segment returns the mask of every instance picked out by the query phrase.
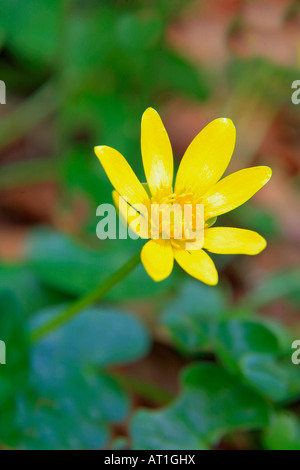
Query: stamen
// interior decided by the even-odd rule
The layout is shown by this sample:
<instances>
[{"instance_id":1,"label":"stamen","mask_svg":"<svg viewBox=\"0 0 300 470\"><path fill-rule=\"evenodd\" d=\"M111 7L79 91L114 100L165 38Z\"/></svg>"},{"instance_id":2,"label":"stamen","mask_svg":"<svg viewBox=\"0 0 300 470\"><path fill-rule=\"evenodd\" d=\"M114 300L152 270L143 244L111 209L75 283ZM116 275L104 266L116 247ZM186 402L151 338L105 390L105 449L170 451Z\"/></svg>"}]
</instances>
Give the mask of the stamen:
<instances>
[{"instance_id":1,"label":"stamen","mask_svg":"<svg viewBox=\"0 0 300 470\"><path fill-rule=\"evenodd\" d=\"M176 213L176 208L173 212L166 214L161 209L159 220L151 220L152 233L161 238L165 238L169 235L173 242L174 239L179 240L182 242L189 240L196 227L196 205L194 199L194 195L192 192L188 192L179 194L174 193L166 194L166 190L160 190L156 195L151 197L151 205L167 205L172 212L172 206L180 205L182 210L179 217L175 215ZM191 219L188 224L185 218L185 213L184 206L187 205L192 205L192 210L190 215Z\"/></svg>"}]
</instances>

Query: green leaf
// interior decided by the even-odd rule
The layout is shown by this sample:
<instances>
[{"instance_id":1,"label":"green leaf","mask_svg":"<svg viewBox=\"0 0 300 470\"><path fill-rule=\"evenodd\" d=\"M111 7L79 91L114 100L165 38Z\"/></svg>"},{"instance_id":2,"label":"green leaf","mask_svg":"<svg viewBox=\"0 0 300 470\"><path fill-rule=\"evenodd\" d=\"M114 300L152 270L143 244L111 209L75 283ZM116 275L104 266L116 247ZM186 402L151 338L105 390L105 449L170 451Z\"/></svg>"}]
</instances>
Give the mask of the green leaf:
<instances>
[{"instance_id":1,"label":"green leaf","mask_svg":"<svg viewBox=\"0 0 300 470\"><path fill-rule=\"evenodd\" d=\"M16 390L11 388L10 389L7 395L8 397L5 401L5 403L0 403L1 408L0 431L0 439L1 443L6 444L9 448L17 447L20 440L20 435L19 430L16 423L17 419L16 412L17 414L16 405ZM0 377L0 391L2 386L2 380Z\"/></svg>"},{"instance_id":2,"label":"green leaf","mask_svg":"<svg viewBox=\"0 0 300 470\"><path fill-rule=\"evenodd\" d=\"M19 430L21 447L28 449L95 449L103 447L107 442L110 435L110 424L124 420L129 410L129 399L117 381L104 372L103 367L125 363L141 358L149 349L149 338L147 332L135 317L122 312L94 307L83 312L33 346L31 361L32 366L28 388L18 399L17 414L17 426ZM31 323L40 324L58 313L62 307L57 307L41 312Z\"/></svg>"},{"instance_id":3,"label":"green leaf","mask_svg":"<svg viewBox=\"0 0 300 470\"><path fill-rule=\"evenodd\" d=\"M2 407L5 403L7 399L12 393L13 392L12 385L8 378L6 376L2 376L2 374L1 373L0 380L0 406ZM2 363L0 367L3 369L3 365ZM1 430L0 432L0 437L1 435Z\"/></svg>"},{"instance_id":4,"label":"green leaf","mask_svg":"<svg viewBox=\"0 0 300 470\"><path fill-rule=\"evenodd\" d=\"M10 446L15 445L17 438L17 432L15 424L16 414L15 402L17 394L21 393L26 389L29 372L29 342L26 321L19 303L13 293L2 286L2 290L0 293L0 340L5 342L6 358L6 364L0 364L0 441Z\"/></svg>"},{"instance_id":5,"label":"green leaf","mask_svg":"<svg viewBox=\"0 0 300 470\"><path fill-rule=\"evenodd\" d=\"M21 398L18 403L18 426L22 433L22 443L21 448L32 450L69 450L92 449L97 449L104 446L108 438L108 431L105 423L95 423L84 419L76 409L70 414L54 402L47 403L47 398L44 399L46 404Z\"/></svg>"},{"instance_id":6,"label":"green leaf","mask_svg":"<svg viewBox=\"0 0 300 470\"><path fill-rule=\"evenodd\" d=\"M246 357L241 360L241 367L244 377L261 392L276 402L285 402L297 400L300 398L300 378L299 373L289 359L279 361L274 358L267 356L253 354Z\"/></svg>"},{"instance_id":7,"label":"green leaf","mask_svg":"<svg viewBox=\"0 0 300 470\"><path fill-rule=\"evenodd\" d=\"M266 355L278 355L280 351L280 346L277 338L273 332L269 330L266 326L254 320L244 320L234 319L221 321L218 327L216 337L216 351L218 355L228 368L234 371L238 370L241 359L249 354Z\"/></svg>"},{"instance_id":8,"label":"green leaf","mask_svg":"<svg viewBox=\"0 0 300 470\"><path fill-rule=\"evenodd\" d=\"M195 450L205 448L214 445L227 433L240 429L247 430L260 428L268 424L269 416L269 408L265 401L256 393L245 386L236 378L230 375L226 371L215 365L207 364L188 366L183 376L183 390L179 396L172 405L158 411L139 411L135 414L131 428L131 433L135 449L152 449L161 450L174 449L178 450L191 449Z\"/></svg>"},{"instance_id":9,"label":"green leaf","mask_svg":"<svg viewBox=\"0 0 300 470\"><path fill-rule=\"evenodd\" d=\"M139 358L148 352L150 340L147 332L137 318L125 312L101 307L91 307L78 315L58 329L54 331L34 346L34 356L36 361L41 361L41 365L36 367L46 374L51 367L51 361L53 361L52 371L56 365L66 367L71 364L81 365L92 364L98 366L105 366L126 363ZM32 320L31 327L39 326L62 311L65 305L45 310ZM42 366L45 360L49 363L47 367Z\"/></svg>"},{"instance_id":10,"label":"green leaf","mask_svg":"<svg viewBox=\"0 0 300 470\"><path fill-rule=\"evenodd\" d=\"M90 249L73 241L62 234L44 229L33 232L28 240L27 255L27 263L39 279L49 286L69 295L82 295L97 287L102 282L123 265L141 246L141 240L119 240L97 241L102 251L98 251ZM123 281L104 297L110 299L141 298L159 294L171 288L173 282L170 278L160 283L155 283L145 272L141 265Z\"/></svg>"},{"instance_id":11,"label":"green leaf","mask_svg":"<svg viewBox=\"0 0 300 470\"><path fill-rule=\"evenodd\" d=\"M300 420L294 415L290 413L281 412L273 415L270 424L264 431L262 437L263 442L265 450L300 450Z\"/></svg>"},{"instance_id":12,"label":"green leaf","mask_svg":"<svg viewBox=\"0 0 300 470\"><path fill-rule=\"evenodd\" d=\"M29 342L25 319L19 303L14 296L10 292L2 291L0 294L0 339L5 342L6 350L6 364L0 365L0 369L3 389L3 382L5 388L13 387L21 390L27 377L29 365Z\"/></svg>"},{"instance_id":13,"label":"green leaf","mask_svg":"<svg viewBox=\"0 0 300 470\"><path fill-rule=\"evenodd\" d=\"M45 307L65 301L65 296L44 285L28 267L21 265L0 265L0 293L4 291L11 294L11 295L20 306L25 315L29 315Z\"/></svg>"},{"instance_id":14,"label":"green leaf","mask_svg":"<svg viewBox=\"0 0 300 470\"><path fill-rule=\"evenodd\" d=\"M210 287L195 281L186 282L176 298L168 307L162 317L162 322L169 330L177 346L183 351L187 353L194 354L200 351L204 348L210 347L217 327L217 323L226 305L226 300L220 289L216 287Z\"/></svg>"},{"instance_id":15,"label":"green leaf","mask_svg":"<svg viewBox=\"0 0 300 470\"><path fill-rule=\"evenodd\" d=\"M235 319L220 322L217 332L215 345L217 355L223 363L230 371L241 375L246 382L263 394L275 401L289 401L298 397L300 393L300 379L295 373L295 368L291 362L290 358L282 358L286 353L285 343L283 341L282 332L278 333L276 328L272 328L266 323L255 320L241 320Z\"/></svg>"}]
</instances>

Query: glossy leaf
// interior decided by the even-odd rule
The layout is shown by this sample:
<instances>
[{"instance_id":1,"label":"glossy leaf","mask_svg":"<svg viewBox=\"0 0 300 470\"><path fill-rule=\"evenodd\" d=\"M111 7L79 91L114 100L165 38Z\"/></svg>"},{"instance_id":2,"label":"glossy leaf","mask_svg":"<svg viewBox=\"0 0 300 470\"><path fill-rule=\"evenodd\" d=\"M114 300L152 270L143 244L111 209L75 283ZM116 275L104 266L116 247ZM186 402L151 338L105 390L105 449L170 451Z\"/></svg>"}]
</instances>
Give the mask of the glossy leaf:
<instances>
[{"instance_id":1,"label":"glossy leaf","mask_svg":"<svg viewBox=\"0 0 300 470\"><path fill-rule=\"evenodd\" d=\"M243 385L238 379L233 377L216 365L205 364L191 366L185 370L183 377L183 390L175 402L168 407L158 411L138 411L134 417L131 429L131 433L135 449L175 449L180 450L189 449L198 450L217 444L221 437L234 430L241 429L257 429L267 425L269 417L268 405L260 396Z\"/></svg>"},{"instance_id":2,"label":"glossy leaf","mask_svg":"<svg viewBox=\"0 0 300 470\"><path fill-rule=\"evenodd\" d=\"M290 358L285 359L280 357L286 355L282 334L278 334L277 329L254 320L239 320L237 319L224 321L219 324L216 339L216 353L223 363L230 371L241 374L248 384L254 387L263 394L276 401L291 400L295 399L300 393L300 381L295 372L295 368L291 362Z\"/></svg>"},{"instance_id":3,"label":"glossy leaf","mask_svg":"<svg viewBox=\"0 0 300 470\"><path fill-rule=\"evenodd\" d=\"M280 351L279 343L274 333L265 326L256 321L249 319L242 320L236 319L231 320L223 320L218 326L216 337L216 349L217 353L226 365L230 368L235 368L244 356L249 354L268 355L278 355Z\"/></svg>"},{"instance_id":4,"label":"glossy leaf","mask_svg":"<svg viewBox=\"0 0 300 470\"><path fill-rule=\"evenodd\" d=\"M46 230L39 230L31 235L28 241L27 260L29 266L40 280L49 286L69 295L81 295L95 288L126 262L142 246L141 241L131 240L119 240L116 245L115 240L102 241L95 239L99 247L97 251L88 248L58 233ZM154 283L145 272L143 267L139 266L121 283L114 288L105 298L114 299L148 297L169 290L172 284L172 278L168 279L162 283Z\"/></svg>"},{"instance_id":5,"label":"glossy leaf","mask_svg":"<svg viewBox=\"0 0 300 470\"><path fill-rule=\"evenodd\" d=\"M124 312L106 308L92 307L81 313L46 337L34 346L34 363L37 362L36 368L47 375L50 368L54 371L54 367L59 365L59 369L67 367L70 363L76 366L90 364L101 366L126 363L136 359L147 353L150 341L147 331L135 317ZM67 305L60 306L44 311L34 318L32 325L33 329L61 312ZM47 361L47 368L42 364ZM53 360L53 367L50 366Z\"/></svg>"},{"instance_id":6,"label":"glossy leaf","mask_svg":"<svg viewBox=\"0 0 300 470\"><path fill-rule=\"evenodd\" d=\"M167 327L171 334L173 339L178 347L185 352L192 354L196 353L202 349L210 346L214 337L219 319L226 305L226 300L224 295L218 287L210 287L195 281L188 281L181 289L179 293L171 304L167 308L162 316L162 323Z\"/></svg>"},{"instance_id":7,"label":"glossy leaf","mask_svg":"<svg viewBox=\"0 0 300 470\"><path fill-rule=\"evenodd\" d=\"M298 400L300 395L300 378L299 373L296 368L291 362L290 358L280 361L270 357L262 355L260 356L255 354L249 355L241 360L241 369L245 378L260 391L265 395L269 397L276 402L286 402Z\"/></svg>"},{"instance_id":8,"label":"glossy leaf","mask_svg":"<svg viewBox=\"0 0 300 470\"><path fill-rule=\"evenodd\" d=\"M27 449L96 449L105 446L110 434L109 424L124 420L129 410L129 399L118 383L99 367L110 366L114 364L122 364L141 357L148 351L149 339L146 331L136 319L126 313L94 307L82 313L34 345L31 358L32 367L27 390L18 400L17 413L18 417L17 426L22 436L23 446ZM56 314L63 307L56 307L40 313L32 323L40 324Z\"/></svg>"},{"instance_id":9,"label":"glossy leaf","mask_svg":"<svg viewBox=\"0 0 300 470\"><path fill-rule=\"evenodd\" d=\"M270 424L264 431L262 436L263 440L264 448L267 450L300 450L300 422L298 418L294 415L290 413L286 412L281 412L273 415Z\"/></svg>"}]
</instances>

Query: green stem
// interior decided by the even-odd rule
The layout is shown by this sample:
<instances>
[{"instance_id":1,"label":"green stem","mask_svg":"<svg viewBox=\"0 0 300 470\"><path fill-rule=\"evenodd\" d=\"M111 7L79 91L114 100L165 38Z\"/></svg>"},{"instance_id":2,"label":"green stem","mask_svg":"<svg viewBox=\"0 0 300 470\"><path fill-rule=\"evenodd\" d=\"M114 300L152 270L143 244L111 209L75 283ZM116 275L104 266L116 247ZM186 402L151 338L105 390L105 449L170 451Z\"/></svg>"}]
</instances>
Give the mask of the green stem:
<instances>
[{"instance_id":1,"label":"green stem","mask_svg":"<svg viewBox=\"0 0 300 470\"><path fill-rule=\"evenodd\" d=\"M136 268L140 261L140 252L138 252L126 263L122 267L96 288L77 300L70 304L59 314L33 331L31 335L32 342L37 342L54 330L66 323L82 311L100 299L107 293L117 284L121 281Z\"/></svg>"}]
</instances>

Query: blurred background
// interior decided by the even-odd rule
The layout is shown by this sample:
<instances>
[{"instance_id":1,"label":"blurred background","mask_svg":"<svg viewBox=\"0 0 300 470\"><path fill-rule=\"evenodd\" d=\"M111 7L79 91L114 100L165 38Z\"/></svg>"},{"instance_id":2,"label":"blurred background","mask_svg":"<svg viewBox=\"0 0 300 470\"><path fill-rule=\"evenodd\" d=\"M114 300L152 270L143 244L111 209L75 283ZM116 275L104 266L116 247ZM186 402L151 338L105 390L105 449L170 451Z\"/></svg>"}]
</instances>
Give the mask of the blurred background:
<instances>
[{"instance_id":1,"label":"blurred background","mask_svg":"<svg viewBox=\"0 0 300 470\"><path fill-rule=\"evenodd\" d=\"M0 107L0 339L6 341L7 365L0 365L0 448L59 449L205 449L300 449L300 367L291 362L293 340L300 339L299 307L300 303L300 106L292 105L292 83L300 78L300 2L287 0L29 0L0 0L0 79L6 83L6 104ZM108 145L120 150L144 182L140 150L140 122L143 111L150 105L161 114L173 146L176 166L193 137L214 118L230 117L237 127L237 145L228 173L254 165L269 165L273 170L272 181L248 203L223 217L219 224L256 230L269 240L267 249L258 256L215 256L220 276L219 286L211 288L189 278L178 267L168 280L155 284L140 266L98 303L35 344L29 334L40 323L60 312L64 305L94 289L142 246L131 240L99 241L96 236L96 207L111 200L111 186L92 149L96 145Z\"/></svg>"}]
</instances>

